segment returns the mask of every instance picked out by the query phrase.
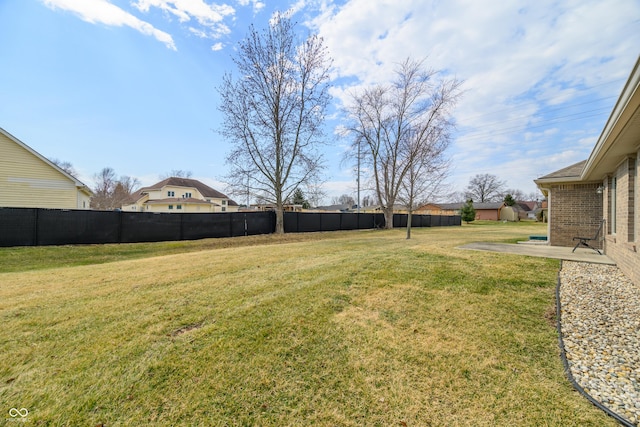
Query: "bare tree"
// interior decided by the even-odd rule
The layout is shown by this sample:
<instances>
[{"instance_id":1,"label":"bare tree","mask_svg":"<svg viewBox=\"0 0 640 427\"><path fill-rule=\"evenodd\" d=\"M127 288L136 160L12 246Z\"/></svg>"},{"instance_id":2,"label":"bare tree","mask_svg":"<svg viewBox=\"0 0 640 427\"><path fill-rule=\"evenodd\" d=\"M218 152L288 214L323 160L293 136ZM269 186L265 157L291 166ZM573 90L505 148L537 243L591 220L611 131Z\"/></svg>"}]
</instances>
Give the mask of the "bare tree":
<instances>
[{"instance_id":1,"label":"bare tree","mask_svg":"<svg viewBox=\"0 0 640 427\"><path fill-rule=\"evenodd\" d=\"M417 185L430 170L433 174L432 180L438 176L436 169L443 171L446 164L443 160L442 154L448 145L448 134L453 123L450 118L451 110L459 95L460 82L454 79L435 80L437 72L423 68L423 63L407 59L397 67L395 80L389 85L377 85L352 95L352 104L346 108L349 120L346 130L354 139L352 153L364 151L361 161L373 175L375 192L384 213L386 228L393 228L393 208L402 191L412 204L427 189ZM361 144L366 148L361 150Z\"/></svg>"},{"instance_id":2,"label":"bare tree","mask_svg":"<svg viewBox=\"0 0 640 427\"><path fill-rule=\"evenodd\" d=\"M411 230L412 216L414 211L427 200L435 200L439 195L444 182L448 175L450 163L440 155L433 158L432 161L418 161L413 164L406 175L403 181L401 191L398 196L399 200L405 204L408 213L406 233L406 239L411 239ZM441 144L448 146L448 142Z\"/></svg>"},{"instance_id":3,"label":"bare tree","mask_svg":"<svg viewBox=\"0 0 640 427\"><path fill-rule=\"evenodd\" d=\"M91 208L99 210L113 209L113 192L115 188L117 179L115 171L111 167L106 167L94 175L95 185L93 190L94 194L91 200Z\"/></svg>"},{"instance_id":4,"label":"bare tree","mask_svg":"<svg viewBox=\"0 0 640 427\"><path fill-rule=\"evenodd\" d=\"M249 34L239 45L237 56L233 59L241 77L234 79L230 73L224 76L222 85L219 89L221 100L220 110L224 117L222 133L235 147L227 156L227 162L231 167L228 179L231 186L241 188L243 193L261 197L276 206L276 233L284 233L283 204L291 195L295 189L315 180L322 166L321 157L316 148L321 142L324 113L330 100L328 88L330 62L321 38L315 35L310 36L300 44L296 43L295 26L288 17L279 14L263 32L259 34L252 25Z\"/></svg>"},{"instance_id":5,"label":"bare tree","mask_svg":"<svg viewBox=\"0 0 640 427\"><path fill-rule=\"evenodd\" d=\"M308 199L310 205L314 207L320 206L322 200L326 198L327 196L326 192L323 189L320 181L315 180L311 180L306 183L305 189L306 187L306 192Z\"/></svg>"},{"instance_id":6,"label":"bare tree","mask_svg":"<svg viewBox=\"0 0 640 427\"><path fill-rule=\"evenodd\" d=\"M541 198L543 196L537 192L525 193L524 191L517 189L507 189L503 194L510 194L517 202L528 201L534 201Z\"/></svg>"},{"instance_id":7,"label":"bare tree","mask_svg":"<svg viewBox=\"0 0 640 427\"><path fill-rule=\"evenodd\" d=\"M362 200L361 205L364 207L373 206L374 204L374 199L373 197L369 195L365 195Z\"/></svg>"},{"instance_id":8,"label":"bare tree","mask_svg":"<svg viewBox=\"0 0 640 427\"><path fill-rule=\"evenodd\" d=\"M112 197L112 208L119 208L123 205L128 203L132 193L141 186L140 182L137 178L126 176L121 176L116 182L113 190Z\"/></svg>"},{"instance_id":9,"label":"bare tree","mask_svg":"<svg viewBox=\"0 0 640 427\"><path fill-rule=\"evenodd\" d=\"M49 160L61 169L63 170L70 175L74 177L77 175L76 171L71 163L67 161L62 161L58 159L54 158Z\"/></svg>"},{"instance_id":10,"label":"bare tree","mask_svg":"<svg viewBox=\"0 0 640 427\"><path fill-rule=\"evenodd\" d=\"M523 201L527 200L526 196L525 196L524 192L518 189L506 189L503 193L503 198L509 195L516 201Z\"/></svg>"},{"instance_id":11,"label":"bare tree","mask_svg":"<svg viewBox=\"0 0 640 427\"><path fill-rule=\"evenodd\" d=\"M132 194L135 190L141 187L141 183L140 182L137 178L124 175L118 179L118 183L122 186L124 191L128 194Z\"/></svg>"},{"instance_id":12,"label":"bare tree","mask_svg":"<svg viewBox=\"0 0 640 427\"><path fill-rule=\"evenodd\" d=\"M506 184L505 181L500 180L497 176L490 174L478 174L470 180L465 193L466 198L478 203L493 202L501 201L504 197L504 188Z\"/></svg>"},{"instance_id":13,"label":"bare tree","mask_svg":"<svg viewBox=\"0 0 640 427\"><path fill-rule=\"evenodd\" d=\"M347 194L342 194L341 196L332 198L332 204L337 205L347 205L352 206L356 203L353 197Z\"/></svg>"},{"instance_id":14,"label":"bare tree","mask_svg":"<svg viewBox=\"0 0 640 427\"><path fill-rule=\"evenodd\" d=\"M162 180L173 177L184 178L191 178L192 176L192 172L187 170L172 169L170 172L160 175L160 179Z\"/></svg>"},{"instance_id":15,"label":"bare tree","mask_svg":"<svg viewBox=\"0 0 640 427\"><path fill-rule=\"evenodd\" d=\"M464 203L469 199L466 196L465 192L459 191L450 191L448 196L445 200L446 202L451 203Z\"/></svg>"},{"instance_id":16,"label":"bare tree","mask_svg":"<svg viewBox=\"0 0 640 427\"><path fill-rule=\"evenodd\" d=\"M429 109L423 123L415 127L414 132L409 134L406 143L406 149L410 153L409 164L406 175L402 181L398 197L407 207L408 215L406 239L411 239L411 225L413 211L425 200L433 200L438 196L443 184L449 173L450 163L445 156L445 152L450 144L450 132L454 125L451 116L451 110L460 95L459 90L460 82L453 80L443 82L433 91L428 101Z\"/></svg>"},{"instance_id":17,"label":"bare tree","mask_svg":"<svg viewBox=\"0 0 640 427\"><path fill-rule=\"evenodd\" d=\"M140 187L140 181L136 178L125 176L118 178L114 170L110 167L106 167L94 175L95 185L94 190L94 195L91 200L91 208L99 210L109 210L121 207L129 198L134 189Z\"/></svg>"}]
</instances>

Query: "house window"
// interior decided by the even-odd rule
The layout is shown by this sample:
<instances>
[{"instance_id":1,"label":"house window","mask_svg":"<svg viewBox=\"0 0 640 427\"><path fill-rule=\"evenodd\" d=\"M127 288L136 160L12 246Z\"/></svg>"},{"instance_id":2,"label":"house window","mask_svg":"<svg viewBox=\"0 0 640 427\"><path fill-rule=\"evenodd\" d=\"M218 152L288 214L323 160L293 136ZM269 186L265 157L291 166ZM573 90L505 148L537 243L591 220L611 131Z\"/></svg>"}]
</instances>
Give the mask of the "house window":
<instances>
[{"instance_id":1,"label":"house window","mask_svg":"<svg viewBox=\"0 0 640 427\"><path fill-rule=\"evenodd\" d=\"M224 212L226 212L226 207L222 206L224 207L221 207L221 211Z\"/></svg>"},{"instance_id":2,"label":"house window","mask_svg":"<svg viewBox=\"0 0 640 427\"><path fill-rule=\"evenodd\" d=\"M188 192L184 194L184 198L190 198L192 197L192 193Z\"/></svg>"},{"instance_id":3,"label":"house window","mask_svg":"<svg viewBox=\"0 0 640 427\"><path fill-rule=\"evenodd\" d=\"M181 210L182 209L182 205L178 204L177 207L178 210Z\"/></svg>"},{"instance_id":4,"label":"house window","mask_svg":"<svg viewBox=\"0 0 640 427\"><path fill-rule=\"evenodd\" d=\"M222 205L226 205L227 203L227 201L226 200L222 200Z\"/></svg>"},{"instance_id":5,"label":"house window","mask_svg":"<svg viewBox=\"0 0 640 427\"><path fill-rule=\"evenodd\" d=\"M173 191L168 191L167 194L168 192L168 197L173 197L175 196L175 192Z\"/></svg>"},{"instance_id":6,"label":"house window","mask_svg":"<svg viewBox=\"0 0 640 427\"><path fill-rule=\"evenodd\" d=\"M169 205L168 208L169 210L173 210L173 205Z\"/></svg>"},{"instance_id":7,"label":"house window","mask_svg":"<svg viewBox=\"0 0 640 427\"><path fill-rule=\"evenodd\" d=\"M613 177L611 180L610 199L610 220L611 234L616 234L616 214L617 208L616 210L617 194L617 178Z\"/></svg>"}]
</instances>

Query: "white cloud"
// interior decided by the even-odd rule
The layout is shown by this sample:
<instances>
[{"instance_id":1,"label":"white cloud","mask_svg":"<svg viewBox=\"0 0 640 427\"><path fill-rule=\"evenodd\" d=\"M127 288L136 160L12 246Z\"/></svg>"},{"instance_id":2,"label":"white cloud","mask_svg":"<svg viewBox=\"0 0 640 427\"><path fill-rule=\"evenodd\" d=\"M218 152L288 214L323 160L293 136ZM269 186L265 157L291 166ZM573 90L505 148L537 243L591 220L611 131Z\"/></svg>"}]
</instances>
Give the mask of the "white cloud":
<instances>
[{"instance_id":1,"label":"white cloud","mask_svg":"<svg viewBox=\"0 0 640 427\"><path fill-rule=\"evenodd\" d=\"M463 80L466 91L455 112L461 136L452 146L457 171L463 175L486 172L499 174L508 157L520 157L504 173L535 175L535 168L563 167L587 157L592 147L584 142L597 137L598 126L590 126L579 136L570 132L578 123L584 128L589 121L606 121L609 106L580 122L574 117L562 117L574 113L563 109L617 93L637 57L640 43L640 4L635 0L619 0L615 4L593 0L572 0L564 2L545 0L504 3L455 0L444 2L417 0L391 1L349 0L342 5L325 4L319 14L306 24L322 35L333 58L336 78L331 93L343 102L354 87L390 80L395 65L407 57L426 60L427 65ZM525 145L537 146L545 143L545 149L537 159L523 158ZM603 102L583 107L581 111L603 106ZM524 162L532 165L529 171L523 167ZM560 150L564 156L555 155Z\"/></svg>"},{"instance_id":2,"label":"white cloud","mask_svg":"<svg viewBox=\"0 0 640 427\"><path fill-rule=\"evenodd\" d=\"M200 38L208 38L208 36L206 32L200 29L194 28L195 27L190 27L188 28L191 33Z\"/></svg>"},{"instance_id":3,"label":"white cloud","mask_svg":"<svg viewBox=\"0 0 640 427\"><path fill-rule=\"evenodd\" d=\"M238 4L241 6L245 7L251 5L252 5L253 10L254 14L255 14L262 10L266 5L263 1L259 0L238 0Z\"/></svg>"},{"instance_id":4,"label":"white cloud","mask_svg":"<svg viewBox=\"0 0 640 427\"><path fill-rule=\"evenodd\" d=\"M257 13L261 11L266 5L264 2L260 1L254 1L253 4L253 9L254 13Z\"/></svg>"},{"instance_id":5,"label":"white cloud","mask_svg":"<svg viewBox=\"0 0 640 427\"><path fill-rule=\"evenodd\" d=\"M223 49L224 45L220 42L219 42L212 45L211 50L214 51L219 51Z\"/></svg>"},{"instance_id":6,"label":"white cloud","mask_svg":"<svg viewBox=\"0 0 640 427\"><path fill-rule=\"evenodd\" d=\"M235 11L233 7L225 4L217 4L213 3L209 4L202 0L139 0L131 4L143 13L149 12L150 8L154 7L171 14L178 18L179 22L190 22L193 17L198 24L206 28L207 32L211 38L217 38L229 33L229 27L223 23L225 17L234 15Z\"/></svg>"},{"instance_id":7,"label":"white cloud","mask_svg":"<svg viewBox=\"0 0 640 427\"><path fill-rule=\"evenodd\" d=\"M152 36L166 45L169 49L176 50L175 44L171 35L156 28L148 22L141 20L133 15L105 0L44 0L44 4L51 9L60 9L72 12L79 16L83 20L90 23L100 23L111 26L127 26L136 30L143 34Z\"/></svg>"},{"instance_id":8,"label":"white cloud","mask_svg":"<svg viewBox=\"0 0 640 427\"><path fill-rule=\"evenodd\" d=\"M357 198L357 184L355 180L349 181L332 180L324 183L322 187L326 194L324 201L325 204L330 204L333 198L337 198L344 194ZM361 197L364 196L364 192L361 188Z\"/></svg>"},{"instance_id":9,"label":"white cloud","mask_svg":"<svg viewBox=\"0 0 640 427\"><path fill-rule=\"evenodd\" d=\"M306 0L298 0L293 4L288 7L287 12L290 16L292 16L304 9L306 5Z\"/></svg>"}]
</instances>

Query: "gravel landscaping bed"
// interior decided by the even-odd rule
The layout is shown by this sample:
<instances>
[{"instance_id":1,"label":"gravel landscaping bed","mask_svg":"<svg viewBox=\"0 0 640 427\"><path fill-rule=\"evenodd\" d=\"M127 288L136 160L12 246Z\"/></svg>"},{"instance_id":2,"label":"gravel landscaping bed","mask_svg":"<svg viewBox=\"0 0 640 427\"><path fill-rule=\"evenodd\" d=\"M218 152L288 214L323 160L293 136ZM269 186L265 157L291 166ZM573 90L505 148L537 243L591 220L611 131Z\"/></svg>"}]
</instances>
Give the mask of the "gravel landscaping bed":
<instances>
[{"instance_id":1,"label":"gravel landscaping bed","mask_svg":"<svg viewBox=\"0 0 640 427\"><path fill-rule=\"evenodd\" d=\"M616 266L563 261L559 277L560 314L562 338L570 372L577 384L593 399L616 414L630 425L640 426L640 287L633 284Z\"/></svg>"}]
</instances>

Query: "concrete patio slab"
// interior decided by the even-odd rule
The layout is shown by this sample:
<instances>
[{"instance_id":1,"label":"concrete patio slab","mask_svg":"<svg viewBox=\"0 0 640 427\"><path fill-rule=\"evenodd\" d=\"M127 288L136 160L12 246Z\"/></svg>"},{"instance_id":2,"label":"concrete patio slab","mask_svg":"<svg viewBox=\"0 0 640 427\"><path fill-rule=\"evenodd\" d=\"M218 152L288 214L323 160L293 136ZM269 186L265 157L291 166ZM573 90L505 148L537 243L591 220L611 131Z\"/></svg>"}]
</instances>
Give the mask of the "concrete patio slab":
<instances>
[{"instance_id":1,"label":"concrete patio slab","mask_svg":"<svg viewBox=\"0 0 640 427\"><path fill-rule=\"evenodd\" d=\"M573 261L615 265L615 262L605 255L600 255L591 249L583 248L579 248L573 253L572 248L543 245L521 244L512 244L488 242L478 242L467 244L457 248L461 249L507 253L530 256L566 260Z\"/></svg>"}]
</instances>

